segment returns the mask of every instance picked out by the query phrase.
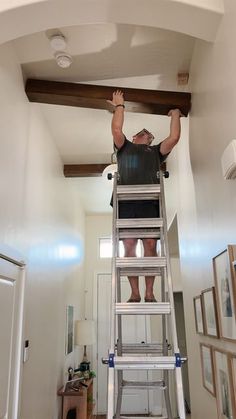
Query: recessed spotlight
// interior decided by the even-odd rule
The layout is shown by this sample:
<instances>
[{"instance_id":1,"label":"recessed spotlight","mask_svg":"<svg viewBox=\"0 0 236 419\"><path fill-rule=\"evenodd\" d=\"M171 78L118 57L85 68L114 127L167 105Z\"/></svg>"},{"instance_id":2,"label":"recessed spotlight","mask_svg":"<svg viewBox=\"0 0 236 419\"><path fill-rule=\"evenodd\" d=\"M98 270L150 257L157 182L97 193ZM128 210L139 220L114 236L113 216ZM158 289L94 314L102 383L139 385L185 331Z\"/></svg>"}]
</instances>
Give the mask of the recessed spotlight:
<instances>
[{"instance_id":1,"label":"recessed spotlight","mask_svg":"<svg viewBox=\"0 0 236 419\"><path fill-rule=\"evenodd\" d=\"M56 61L59 67L64 68L69 68L72 63L72 57L68 54L64 52L59 52L55 54Z\"/></svg>"},{"instance_id":2,"label":"recessed spotlight","mask_svg":"<svg viewBox=\"0 0 236 419\"><path fill-rule=\"evenodd\" d=\"M54 49L56 51L61 51L65 50L65 49L67 45L66 39L63 35L57 34L59 35L53 35L50 39L50 44L53 50Z\"/></svg>"}]
</instances>

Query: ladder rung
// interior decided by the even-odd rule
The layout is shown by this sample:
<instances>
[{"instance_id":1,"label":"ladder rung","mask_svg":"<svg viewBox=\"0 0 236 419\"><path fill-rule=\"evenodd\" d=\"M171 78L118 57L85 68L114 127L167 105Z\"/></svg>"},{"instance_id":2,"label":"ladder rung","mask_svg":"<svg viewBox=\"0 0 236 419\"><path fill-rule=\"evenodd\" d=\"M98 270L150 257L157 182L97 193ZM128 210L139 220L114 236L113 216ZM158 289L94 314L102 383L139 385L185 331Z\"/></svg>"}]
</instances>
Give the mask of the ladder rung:
<instances>
[{"instance_id":1,"label":"ladder rung","mask_svg":"<svg viewBox=\"0 0 236 419\"><path fill-rule=\"evenodd\" d=\"M158 184L146 184L142 185L117 185L117 198L120 199L130 200L135 199L159 199L160 191L160 185Z\"/></svg>"},{"instance_id":2,"label":"ladder rung","mask_svg":"<svg viewBox=\"0 0 236 419\"><path fill-rule=\"evenodd\" d=\"M121 272L121 276L161 276L161 268L145 268L140 267L139 269L137 268L133 269L127 268L122 268Z\"/></svg>"},{"instance_id":3,"label":"ladder rung","mask_svg":"<svg viewBox=\"0 0 236 419\"><path fill-rule=\"evenodd\" d=\"M122 384L122 388L141 389L155 389L158 387L162 389L166 389L166 387L163 380L151 381L142 381L137 382L133 381L129 381L123 380Z\"/></svg>"},{"instance_id":4,"label":"ladder rung","mask_svg":"<svg viewBox=\"0 0 236 419\"><path fill-rule=\"evenodd\" d=\"M150 357L133 357L115 356L114 359L114 365L115 369L124 370L144 370L142 369L148 370L153 369L164 370L166 369L171 370L175 369L176 362L176 358L173 356Z\"/></svg>"},{"instance_id":5,"label":"ladder rung","mask_svg":"<svg viewBox=\"0 0 236 419\"><path fill-rule=\"evenodd\" d=\"M166 267L166 258L164 257L145 257L141 258L135 257L120 257L122 258L117 257L116 260L116 267L119 268L143 268L141 269L148 268L157 268Z\"/></svg>"},{"instance_id":6,"label":"ladder rung","mask_svg":"<svg viewBox=\"0 0 236 419\"><path fill-rule=\"evenodd\" d=\"M117 199L120 201L130 201L134 200L136 201L140 200L144 201L149 200L158 200L159 198L156 194L152 193L140 194L129 194L125 193L127 194L121 194L117 196Z\"/></svg>"},{"instance_id":7,"label":"ladder rung","mask_svg":"<svg viewBox=\"0 0 236 419\"><path fill-rule=\"evenodd\" d=\"M138 354L142 354L153 353L158 354L156 353L162 354L163 352L163 344L161 343L137 343L139 344L133 343L126 343L128 344L123 343L122 346L122 352L128 354L126 353Z\"/></svg>"},{"instance_id":8,"label":"ladder rung","mask_svg":"<svg viewBox=\"0 0 236 419\"><path fill-rule=\"evenodd\" d=\"M116 303L116 314L130 315L135 314L159 314L161 315L166 314L170 314L170 303L168 302L158 302L156 303Z\"/></svg>"},{"instance_id":9,"label":"ladder rung","mask_svg":"<svg viewBox=\"0 0 236 419\"><path fill-rule=\"evenodd\" d=\"M168 417L166 416L150 416L152 417L146 416L134 415L126 416L123 415L119 416L119 419L149 419L147 418L156 419L168 419Z\"/></svg>"},{"instance_id":10,"label":"ladder rung","mask_svg":"<svg viewBox=\"0 0 236 419\"><path fill-rule=\"evenodd\" d=\"M155 238L159 239L160 237L160 232L157 230L154 231L145 229L135 229L131 228L133 229L120 229L118 235L119 235L119 239L132 238L136 238L140 239L145 238Z\"/></svg>"},{"instance_id":11,"label":"ladder rung","mask_svg":"<svg viewBox=\"0 0 236 419\"><path fill-rule=\"evenodd\" d=\"M117 228L136 228L134 227L143 228L159 228L163 227L163 219L161 218L138 218L134 219L117 219L117 223L116 224Z\"/></svg>"}]
</instances>

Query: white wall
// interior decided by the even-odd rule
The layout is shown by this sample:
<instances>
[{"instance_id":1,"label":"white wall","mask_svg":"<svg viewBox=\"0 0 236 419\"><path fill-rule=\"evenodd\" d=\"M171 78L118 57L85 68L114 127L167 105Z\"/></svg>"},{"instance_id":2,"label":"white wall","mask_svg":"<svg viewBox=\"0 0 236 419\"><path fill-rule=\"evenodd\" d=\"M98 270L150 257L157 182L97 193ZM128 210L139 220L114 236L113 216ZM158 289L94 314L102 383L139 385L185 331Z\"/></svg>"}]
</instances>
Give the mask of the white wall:
<instances>
[{"instance_id":1,"label":"white wall","mask_svg":"<svg viewBox=\"0 0 236 419\"><path fill-rule=\"evenodd\" d=\"M96 308L94 305L96 298L96 278L98 273L111 273L111 258L99 258L99 239L102 238L111 237L112 231L112 218L111 214L104 214L102 215L86 215L86 231L85 254L85 315L88 319L93 318L96 314Z\"/></svg>"},{"instance_id":2,"label":"white wall","mask_svg":"<svg viewBox=\"0 0 236 419\"><path fill-rule=\"evenodd\" d=\"M182 142L171 158L177 157L178 164L173 163L173 170L176 177L175 182L178 186L177 205L182 279L183 281L189 363L189 372L193 419L199 419L205 417L212 419L217 418L216 400L203 388L202 383L199 347L199 342L207 343L236 352L236 344L196 335L195 330L192 298L202 290L214 285L212 266L212 258L225 248L229 244L236 244L236 226L235 222L236 204L235 181L223 181L220 158L224 149L231 140L236 137L235 127L236 95L235 75L236 71L236 61L234 52L236 7L235 1L225 0L225 14L220 26L215 44L197 41L193 58L191 70L191 81L193 96L193 102L190 120L190 139L188 151L188 142Z\"/></svg>"},{"instance_id":3,"label":"white wall","mask_svg":"<svg viewBox=\"0 0 236 419\"><path fill-rule=\"evenodd\" d=\"M25 308L25 338L30 340L30 360L23 366L23 378L21 419L50 419L58 417L57 389L67 377L65 373L69 365L76 366L79 360L78 349L66 357L65 352L65 313L67 303L75 306L75 318L83 316L84 308L83 294L84 264L84 214L77 196L63 175L61 160L38 106L30 104L25 95L21 71L10 45L3 45L0 49L0 116L1 138L0 169L0 193L1 197L0 214L0 250L12 254L19 254L27 263L26 303Z\"/></svg>"},{"instance_id":4,"label":"white wall","mask_svg":"<svg viewBox=\"0 0 236 419\"><path fill-rule=\"evenodd\" d=\"M97 320L97 280L98 274L111 273L111 258L99 258L99 238L111 237L112 229L112 218L111 214L99 215L86 215L86 220L85 224L86 228L85 257L85 292L84 296L85 302L85 317L88 319L92 319ZM88 347L88 358L91 362L91 368L98 372L98 363L102 361L100 359L96 359L97 351L97 346L95 343L92 347ZM97 384L98 380L94 380L94 398L97 393ZM102 355L107 356L107 352ZM107 386L105 382L103 386Z\"/></svg>"}]
</instances>

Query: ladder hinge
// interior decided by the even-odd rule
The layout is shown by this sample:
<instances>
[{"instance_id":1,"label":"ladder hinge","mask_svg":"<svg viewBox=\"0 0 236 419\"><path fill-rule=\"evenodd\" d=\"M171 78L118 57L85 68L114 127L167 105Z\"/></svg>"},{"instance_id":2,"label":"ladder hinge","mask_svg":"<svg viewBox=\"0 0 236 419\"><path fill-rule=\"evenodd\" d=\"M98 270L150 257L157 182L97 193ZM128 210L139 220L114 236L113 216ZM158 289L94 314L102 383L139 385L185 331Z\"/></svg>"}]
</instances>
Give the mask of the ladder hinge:
<instances>
[{"instance_id":1,"label":"ladder hinge","mask_svg":"<svg viewBox=\"0 0 236 419\"><path fill-rule=\"evenodd\" d=\"M109 367L114 368L114 353L110 354L109 355L109 362L108 360Z\"/></svg>"},{"instance_id":2,"label":"ladder hinge","mask_svg":"<svg viewBox=\"0 0 236 419\"><path fill-rule=\"evenodd\" d=\"M176 367L181 367L182 365L181 356L180 358L180 353L176 353L175 355L176 359Z\"/></svg>"}]
</instances>

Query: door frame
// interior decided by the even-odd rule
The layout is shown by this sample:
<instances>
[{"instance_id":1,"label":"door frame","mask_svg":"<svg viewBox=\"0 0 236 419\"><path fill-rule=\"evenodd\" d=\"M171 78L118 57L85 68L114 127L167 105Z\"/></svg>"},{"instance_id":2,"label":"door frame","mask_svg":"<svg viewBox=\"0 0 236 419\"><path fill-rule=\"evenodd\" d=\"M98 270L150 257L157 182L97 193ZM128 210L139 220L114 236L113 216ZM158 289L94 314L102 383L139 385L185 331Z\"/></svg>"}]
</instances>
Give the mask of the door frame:
<instances>
[{"instance_id":1,"label":"door frame","mask_svg":"<svg viewBox=\"0 0 236 419\"><path fill-rule=\"evenodd\" d=\"M26 264L22 261L17 260L12 258L4 253L0 253L0 259L4 260L14 265L19 267L19 274L16 279L11 282L17 282L18 290L18 299L17 304L14 304L12 334L14 338L15 345L13 349L12 341L10 351L11 353L10 357L11 359L9 375L10 379L9 380L8 392L7 401L7 411L10 412L12 419L19 419L20 415L21 384L22 380L22 373L23 361L22 357L23 339L24 313L25 284L26 270Z\"/></svg>"}]
</instances>

